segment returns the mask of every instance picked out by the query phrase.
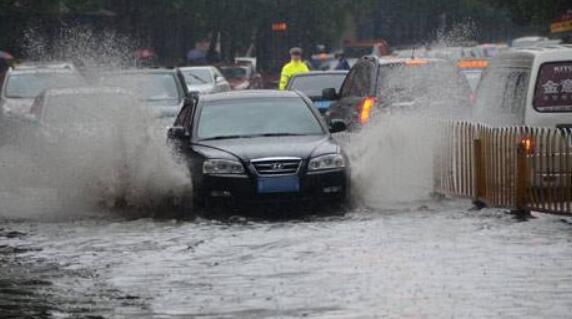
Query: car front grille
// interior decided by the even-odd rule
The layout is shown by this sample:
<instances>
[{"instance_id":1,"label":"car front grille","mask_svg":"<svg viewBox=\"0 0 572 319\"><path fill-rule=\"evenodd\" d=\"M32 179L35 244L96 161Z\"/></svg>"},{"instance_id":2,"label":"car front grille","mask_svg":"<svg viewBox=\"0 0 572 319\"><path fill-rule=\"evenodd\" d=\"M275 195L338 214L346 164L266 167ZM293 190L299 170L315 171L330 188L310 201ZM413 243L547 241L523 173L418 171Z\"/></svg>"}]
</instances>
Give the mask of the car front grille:
<instances>
[{"instance_id":1,"label":"car front grille","mask_svg":"<svg viewBox=\"0 0 572 319\"><path fill-rule=\"evenodd\" d=\"M289 175L297 173L302 162L300 158L267 158L263 159L257 159L251 161L252 165L256 171L260 175Z\"/></svg>"}]
</instances>

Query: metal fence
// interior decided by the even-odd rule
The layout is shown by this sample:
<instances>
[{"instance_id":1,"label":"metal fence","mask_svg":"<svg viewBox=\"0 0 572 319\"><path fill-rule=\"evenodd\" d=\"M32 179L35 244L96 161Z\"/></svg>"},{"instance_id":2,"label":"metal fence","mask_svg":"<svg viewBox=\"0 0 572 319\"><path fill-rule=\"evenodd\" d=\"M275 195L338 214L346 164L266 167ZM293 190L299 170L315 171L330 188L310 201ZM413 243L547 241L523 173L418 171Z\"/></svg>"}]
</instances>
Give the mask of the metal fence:
<instances>
[{"instance_id":1,"label":"metal fence","mask_svg":"<svg viewBox=\"0 0 572 319\"><path fill-rule=\"evenodd\" d=\"M478 123L460 122L449 122L442 129L442 139L436 152L435 187L437 192L457 197L471 198L476 202L487 206L508 208L526 211L531 210L553 213L572 214L572 131L570 127L557 129L522 127L489 127Z\"/></svg>"}]
</instances>

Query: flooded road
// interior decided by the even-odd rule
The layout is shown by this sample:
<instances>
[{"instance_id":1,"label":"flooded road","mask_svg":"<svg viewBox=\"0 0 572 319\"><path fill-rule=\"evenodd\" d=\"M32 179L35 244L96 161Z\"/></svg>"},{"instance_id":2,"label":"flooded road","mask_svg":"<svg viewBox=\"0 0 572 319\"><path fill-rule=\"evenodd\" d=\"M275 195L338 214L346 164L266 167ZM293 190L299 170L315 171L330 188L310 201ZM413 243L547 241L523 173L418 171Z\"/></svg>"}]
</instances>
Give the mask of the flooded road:
<instances>
[{"instance_id":1,"label":"flooded road","mask_svg":"<svg viewBox=\"0 0 572 319\"><path fill-rule=\"evenodd\" d=\"M0 312L3 318L317 318L569 318L572 310L572 225L569 218L541 215L523 223L498 210L469 211L470 203L445 201L424 203L392 210L374 209L358 209L340 217L310 217L301 220L271 221L238 219L228 222L199 219L188 221L125 218L110 212L88 212L72 218L56 218L52 220L23 219L3 216L0 223Z\"/></svg>"}]
</instances>

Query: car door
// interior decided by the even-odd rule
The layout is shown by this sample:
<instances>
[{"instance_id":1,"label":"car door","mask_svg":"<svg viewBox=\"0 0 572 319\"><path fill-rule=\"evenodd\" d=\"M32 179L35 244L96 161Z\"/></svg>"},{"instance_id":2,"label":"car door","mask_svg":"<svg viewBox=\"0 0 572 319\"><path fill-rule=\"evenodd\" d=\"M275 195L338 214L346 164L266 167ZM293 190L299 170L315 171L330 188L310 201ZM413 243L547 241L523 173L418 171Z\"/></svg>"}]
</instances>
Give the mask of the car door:
<instances>
[{"instance_id":1,"label":"car door","mask_svg":"<svg viewBox=\"0 0 572 319\"><path fill-rule=\"evenodd\" d=\"M194 103L189 101L185 103L176 118L171 129L180 129L182 133L184 129L184 136L179 135L177 136L169 133L168 138L169 142L173 147L175 153L182 155L188 154L189 148L191 129L190 123L192 122L192 118L194 107Z\"/></svg>"},{"instance_id":2,"label":"car door","mask_svg":"<svg viewBox=\"0 0 572 319\"><path fill-rule=\"evenodd\" d=\"M326 117L330 120L337 119L342 120L347 123L349 127L357 123L360 111L359 108L364 98L372 94L373 81L375 77L372 73L374 64L373 61L367 60L362 60L353 67L348 74L339 94L340 100L331 107L330 111L326 113Z\"/></svg>"}]
</instances>

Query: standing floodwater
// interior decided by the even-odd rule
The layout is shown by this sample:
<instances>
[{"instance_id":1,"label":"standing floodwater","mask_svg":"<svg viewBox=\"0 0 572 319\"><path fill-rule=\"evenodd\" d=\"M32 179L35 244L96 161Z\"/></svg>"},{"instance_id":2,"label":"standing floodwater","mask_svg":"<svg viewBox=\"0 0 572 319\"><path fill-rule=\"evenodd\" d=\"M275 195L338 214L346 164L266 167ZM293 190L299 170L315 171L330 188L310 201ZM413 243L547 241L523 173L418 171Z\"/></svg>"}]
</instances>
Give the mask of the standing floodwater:
<instances>
[{"instance_id":1,"label":"standing floodwater","mask_svg":"<svg viewBox=\"0 0 572 319\"><path fill-rule=\"evenodd\" d=\"M313 218L297 221L271 222L246 220L230 223L202 220L192 222L160 221L148 219L128 220L100 212L92 217L71 221L42 222L8 219L0 222L0 312L6 317L26 315L49 318L290 318L372 318L376 317L417 318L567 318L572 310L572 240L570 220L542 215L527 222L519 222L499 211L469 212L465 202L446 202L423 205L418 209L411 207L392 211L370 210L349 212L346 217Z\"/></svg>"}]
</instances>

